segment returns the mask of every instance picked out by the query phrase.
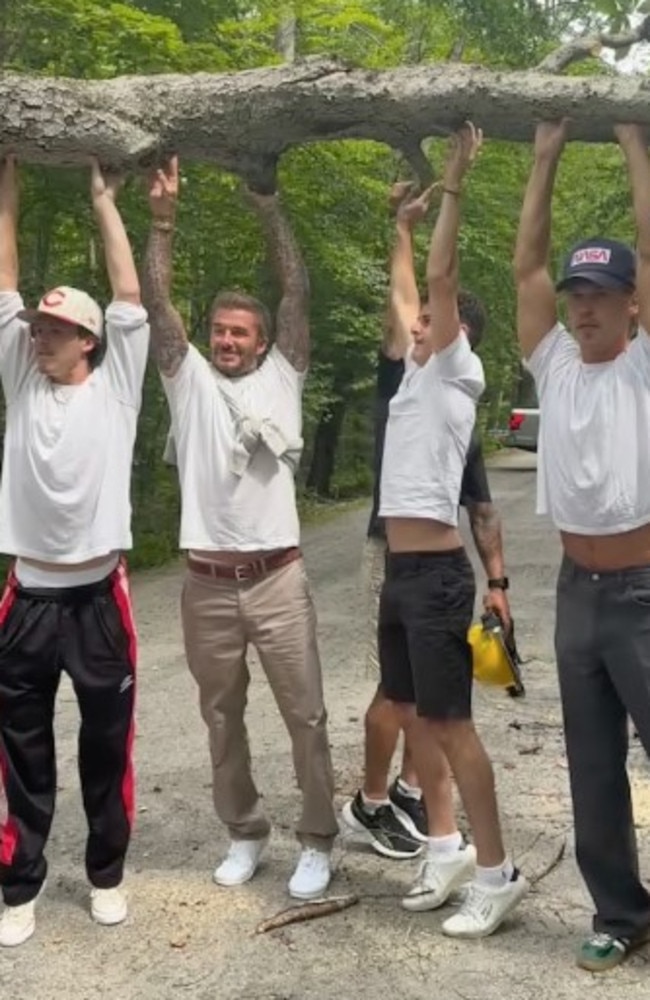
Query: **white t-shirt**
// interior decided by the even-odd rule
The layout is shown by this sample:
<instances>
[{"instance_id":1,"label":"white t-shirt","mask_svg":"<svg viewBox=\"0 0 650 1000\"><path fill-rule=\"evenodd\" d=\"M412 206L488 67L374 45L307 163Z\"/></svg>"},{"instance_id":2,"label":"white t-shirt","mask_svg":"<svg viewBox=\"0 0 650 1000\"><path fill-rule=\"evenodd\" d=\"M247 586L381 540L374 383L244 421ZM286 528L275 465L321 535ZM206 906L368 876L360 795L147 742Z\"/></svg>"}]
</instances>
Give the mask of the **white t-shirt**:
<instances>
[{"instance_id":1,"label":"white t-shirt","mask_svg":"<svg viewBox=\"0 0 650 1000\"><path fill-rule=\"evenodd\" d=\"M130 472L148 348L149 329L144 308L115 301L105 310L106 353L100 365L78 386L57 385L39 371L34 358L29 326L15 317L24 304L18 292L0 292L0 373L7 407L0 498L0 552L60 564L75 564L131 546Z\"/></svg>"},{"instance_id":2,"label":"white t-shirt","mask_svg":"<svg viewBox=\"0 0 650 1000\"><path fill-rule=\"evenodd\" d=\"M231 393L242 411L259 420L268 418L283 430L288 439L298 440L301 434L303 373L298 373L277 348L273 347L256 370L239 378L225 377L191 344L178 372L172 377L161 376L170 407L182 499L180 547L186 549L249 551L292 547L299 543L299 524L296 503L293 467L262 444L255 449L243 474L236 476L231 467L236 438L234 420L223 393Z\"/></svg>"},{"instance_id":3,"label":"white t-shirt","mask_svg":"<svg viewBox=\"0 0 650 1000\"><path fill-rule=\"evenodd\" d=\"M486 385L481 360L472 352L466 334L462 333L441 352L433 354L422 367L407 356L404 376L397 392L390 402L380 484L380 516L432 519L453 526L457 525L461 482L469 443L476 416L476 405Z\"/></svg>"},{"instance_id":4,"label":"white t-shirt","mask_svg":"<svg viewBox=\"0 0 650 1000\"><path fill-rule=\"evenodd\" d=\"M650 339L643 328L616 360L588 365L582 361L578 344L562 324L557 324L540 342L527 363L536 383L541 415L538 447L537 514L550 514L558 529L578 534L595 535L622 533L650 523Z\"/></svg>"}]
</instances>

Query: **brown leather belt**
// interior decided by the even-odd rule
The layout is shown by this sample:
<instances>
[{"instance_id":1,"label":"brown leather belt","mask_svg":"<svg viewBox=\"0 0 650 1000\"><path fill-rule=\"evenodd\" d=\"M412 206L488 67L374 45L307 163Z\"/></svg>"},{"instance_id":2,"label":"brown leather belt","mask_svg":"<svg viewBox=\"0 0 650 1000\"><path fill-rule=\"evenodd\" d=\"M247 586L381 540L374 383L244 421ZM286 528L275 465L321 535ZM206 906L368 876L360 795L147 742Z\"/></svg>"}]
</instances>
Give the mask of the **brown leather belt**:
<instances>
[{"instance_id":1,"label":"brown leather belt","mask_svg":"<svg viewBox=\"0 0 650 1000\"><path fill-rule=\"evenodd\" d=\"M299 547L291 547L270 555L231 565L206 561L200 561L188 556L187 561L188 568L195 573L218 579L232 579L238 582L249 582L264 576L273 571L301 558L302 554Z\"/></svg>"}]
</instances>

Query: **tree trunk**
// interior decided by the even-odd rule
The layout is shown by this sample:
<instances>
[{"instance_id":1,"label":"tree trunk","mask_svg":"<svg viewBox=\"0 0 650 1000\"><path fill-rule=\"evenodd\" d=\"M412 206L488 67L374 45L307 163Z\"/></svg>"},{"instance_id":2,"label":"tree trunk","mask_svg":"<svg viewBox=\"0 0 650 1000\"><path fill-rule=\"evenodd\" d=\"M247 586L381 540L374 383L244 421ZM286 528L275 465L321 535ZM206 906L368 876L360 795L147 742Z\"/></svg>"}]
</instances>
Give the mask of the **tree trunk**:
<instances>
[{"instance_id":1,"label":"tree trunk","mask_svg":"<svg viewBox=\"0 0 650 1000\"><path fill-rule=\"evenodd\" d=\"M22 160L64 164L85 162L90 154L97 154L106 165L141 168L176 150L185 160L210 161L254 180L263 164L269 170L283 150L298 144L342 138L378 140L417 157L422 139L454 129L470 117L492 138L529 142L537 120L571 115L571 138L588 141L611 141L613 123L622 119L650 125L650 85L643 76L561 77L538 71L505 72L452 62L380 71L349 69L333 61L316 58L279 66L226 74L132 76L103 81L87 81L0 74L0 151L15 151Z\"/></svg>"},{"instance_id":2,"label":"tree trunk","mask_svg":"<svg viewBox=\"0 0 650 1000\"><path fill-rule=\"evenodd\" d=\"M318 496L325 497L331 496L331 480L335 468L336 454L347 405L345 400L337 400L320 418L315 435L311 462L306 484L307 489L314 491Z\"/></svg>"}]
</instances>

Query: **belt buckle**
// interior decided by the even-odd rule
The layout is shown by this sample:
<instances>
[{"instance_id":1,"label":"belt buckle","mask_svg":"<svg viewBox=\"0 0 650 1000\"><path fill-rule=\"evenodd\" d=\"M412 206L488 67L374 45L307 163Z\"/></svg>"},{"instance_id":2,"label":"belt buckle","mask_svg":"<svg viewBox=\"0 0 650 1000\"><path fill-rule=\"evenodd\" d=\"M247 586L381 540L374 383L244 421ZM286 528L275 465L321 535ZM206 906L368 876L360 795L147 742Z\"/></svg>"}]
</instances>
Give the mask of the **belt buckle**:
<instances>
[{"instance_id":1,"label":"belt buckle","mask_svg":"<svg viewBox=\"0 0 650 1000\"><path fill-rule=\"evenodd\" d=\"M241 583L250 580L252 577L250 564L243 563L235 565L234 570L234 575L237 582Z\"/></svg>"}]
</instances>

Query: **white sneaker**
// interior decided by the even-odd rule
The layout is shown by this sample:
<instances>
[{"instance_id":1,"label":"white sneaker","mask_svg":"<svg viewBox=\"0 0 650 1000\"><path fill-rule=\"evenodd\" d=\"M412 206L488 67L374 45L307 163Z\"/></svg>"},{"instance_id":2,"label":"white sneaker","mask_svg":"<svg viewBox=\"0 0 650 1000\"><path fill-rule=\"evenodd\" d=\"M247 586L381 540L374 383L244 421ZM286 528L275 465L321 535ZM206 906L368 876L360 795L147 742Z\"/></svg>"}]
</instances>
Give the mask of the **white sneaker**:
<instances>
[{"instance_id":1,"label":"white sneaker","mask_svg":"<svg viewBox=\"0 0 650 1000\"><path fill-rule=\"evenodd\" d=\"M213 874L214 882L222 886L234 886L242 884L250 880L256 872L261 856L269 838L254 840L232 840L225 859L215 870Z\"/></svg>"},{"instance_id":2,"label":"white sneaker","mask_svg":"<svg viewBox=\"0 0 650 1000\"><path fill-rule=\"evenodd\" d=\"M436 909L444 905L451 895L474 877L476 862L476 848L469 843L452 854L438 855L429 852L421 864L415 884L402 900L402 906L409 911L424 911Z\"/></svg>"},{"instance_id":3,"label":"white sneaker","mask_svg":"<svg viewBox=\"0 0 650 1000\"><path fill-rule=\"evenodd\" d=\"M303 899L313 899L322 896L329 884L332 876L329 852L322 851L311 847L305 847L302 851L297 865L288 885L289 894L294 898Z\"/></svg>"},{"instance_id":4,"label":"white sneaker","mask_svg":"<svg viewBox=\"0 0 650 1000\"><path fill-rule=\"evenodd\" d=\"M0 921L0 947L16 947L24 943L35 933L35 912L36 898L28 903L15 906L5 906Z\"/></svg>"},{"instance_id":5,"label":"white sneaker","mask_svg":"<svg viewBox=\"0 0 650 1000\"><path fill-rule=\"evenodd\" d=\"M527 893L530 885L519 872L515 871L514 878L498 888L473 882L469 888L467 896L457 913L447 919L442 925L442 932L449 936L461 938L478 938L487 936L493 933Z\"/></svg>"},{"instance_id":6,"label":"white sneaker","mask_svg":"<svg viewBox=\"0 0 650 1000\"><path fill-rule=\"evenodd\" d=\"M120 886L112 888L104 889L95 887L91 889L91 915L93 920L100 925L109 926L120 924L125 920L128 914L128 909L126 897Z\"/></svg>"}]
</instances>

